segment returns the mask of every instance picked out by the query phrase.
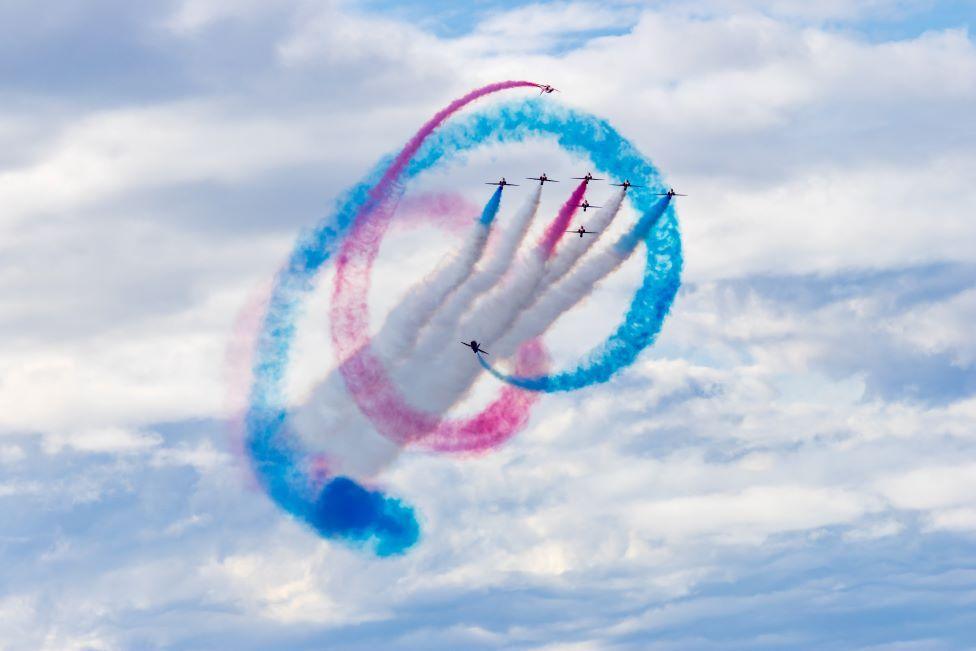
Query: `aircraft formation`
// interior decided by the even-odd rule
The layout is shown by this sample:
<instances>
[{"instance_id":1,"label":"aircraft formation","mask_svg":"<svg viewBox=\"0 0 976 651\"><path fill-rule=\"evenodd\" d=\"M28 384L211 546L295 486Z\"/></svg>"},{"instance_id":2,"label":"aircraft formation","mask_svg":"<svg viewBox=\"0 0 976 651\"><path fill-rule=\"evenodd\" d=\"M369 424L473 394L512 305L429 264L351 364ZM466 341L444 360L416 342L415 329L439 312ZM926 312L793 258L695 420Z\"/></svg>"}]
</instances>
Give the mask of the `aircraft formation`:
<instances>
[{"instance_id":1,"label":"aircraft formation","mask_svg":"<svg viewBox=\"0 0 976 651\"><path fill-rule=\"evenodd\" d=\"M473 340L469 342L459 342L473 351L475 355L488 355L488 352L481 348L479 342ZM538 181L540 185L550 182L560 182L556 179L549 178L543 171L538 177L526 177L526 180ZM632 183L628 178L621 183L610 183L615 187L622 187L625 194L632 187L644 187L644 186ZM595 234L599 231L588 231L585 226L581 225L576 229L565 231L576 234L581 238L585 235ZM688 195L676 192L672 186L665 192L653 193L657 196L666 196L670 198L679 196L683 197ZM517 187L518 185L508 181L504 176L498 181L485 183L489 185L504 187L510 186ZM595 177L588 171L583 177L572 177L573 180L594 181L601 181L606 179ZM601 206L591 204L585 199L577 206L585 212L590 208L600 208ZM540 86L541 95L559 91L549 85Z\"/></svg>"}]
</instances>

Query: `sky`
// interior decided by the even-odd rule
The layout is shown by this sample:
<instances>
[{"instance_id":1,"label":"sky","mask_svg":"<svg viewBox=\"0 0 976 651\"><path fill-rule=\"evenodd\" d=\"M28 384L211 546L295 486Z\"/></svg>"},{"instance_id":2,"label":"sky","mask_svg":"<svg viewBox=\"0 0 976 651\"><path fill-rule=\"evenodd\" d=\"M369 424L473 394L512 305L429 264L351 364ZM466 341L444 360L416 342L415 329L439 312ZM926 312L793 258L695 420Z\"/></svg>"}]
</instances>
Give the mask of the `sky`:
<instances>
[{"instance_id":1,"label":"sky","mask_svg":"<svg viewBox=\"0 0 976 651\"><path fill-rule=\"evenodd\" d=\"M976 317L976 46L972 34L976 5L965 0L663 0L659 2L316 2L309 0L5 1L0 4L0 637L2 651L209 649L963 649L976 647ZM685 256L681 288L656 344L608 384L540 399L525 430L500 450L473 458L406 452L376 481L417 508L423 535L408 553L384 559L321 537L274 506L251 473L234 429L248 381L248 337L271 280L301 233L329 212L338 196L450 100L484 83L515 78L554 84L558 101L605 118L655 162L667 182L690 195L676 204ZM576 175L587 164L538 143L481 153L427 183L459 189L476 206L487 200L483 178ZM453 246L444 233L401 227L381 255L371 296L374 322ZM640 267L628 263L547 337L557 364L568 363L611 330L638 278ZM295 400L330 369L327 271L301 320L289 391ZM486 377L475 394L496 388Z\"/></svg>"}]
</instances>

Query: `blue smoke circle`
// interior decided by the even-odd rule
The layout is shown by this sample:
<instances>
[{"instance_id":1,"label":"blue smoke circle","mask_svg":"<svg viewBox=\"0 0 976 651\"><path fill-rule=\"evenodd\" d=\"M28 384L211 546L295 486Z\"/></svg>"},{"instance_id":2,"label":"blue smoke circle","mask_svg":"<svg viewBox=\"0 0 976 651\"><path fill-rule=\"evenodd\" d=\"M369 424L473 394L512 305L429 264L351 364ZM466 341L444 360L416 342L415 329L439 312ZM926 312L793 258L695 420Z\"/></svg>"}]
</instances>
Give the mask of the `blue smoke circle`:
<instances>
[{"instance_id":1,"label":"blue smoke circle","mask_svg":"<svg viewBox=\"0 0 976 651\"><path fill-rule=\"evenodd\" d=\"M315 277L337 249L368 194L390 163L388 157L339 199L335 212L301 235L285 267L276 276L255 353L250 404L245 422L247 443L257 473L273 500L282 508L310 524L320 535L357 544L370 544L377 555L400 554L415 543L420 534L413 509L394 499L361 487L346 477L335 478L323 488L316 488L303 461L305 454L293 436L289 436L282 389L295 330L295 320ZM603 119L537 99L503 103L445 123L430 136L403 172L403 182L483 145L521 142L528 138L551 137L568 153L588 157L598 172L619 179L640 180L644 187L633 187L627 195L643 219L655 222L646 235L647 255L643 281L617 330L571 370L535 377L508 376L489 369L500 379L527 389L545 392L574 390L605 381L632 362L655 338L678 290L682 262L680 237L673 208L655 194L662 190L659 173L652 163Z\"/></svg>"}]
</instances>

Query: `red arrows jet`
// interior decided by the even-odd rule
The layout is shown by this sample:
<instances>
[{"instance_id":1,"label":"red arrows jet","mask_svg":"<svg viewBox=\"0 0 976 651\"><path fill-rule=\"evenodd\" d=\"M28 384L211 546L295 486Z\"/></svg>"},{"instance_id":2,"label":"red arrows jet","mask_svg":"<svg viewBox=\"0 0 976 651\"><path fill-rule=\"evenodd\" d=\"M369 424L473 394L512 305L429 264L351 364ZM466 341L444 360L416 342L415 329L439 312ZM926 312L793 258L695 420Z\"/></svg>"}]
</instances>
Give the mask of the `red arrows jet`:
<instances>
[{"instance_id":1,"label":"red arrows jet","mask_svg":"<svg viewBox=\"0 0 976 651\"><path fill-rule=\"evenodd\" d=\"M599 208L602 206L598 206L590 204L589 204L587 200L584 199L582 203L579 204L579 207L583 209L583 213L584 211L585 213L588 208ZM567 231L570 232L576 232L574 231Z\"/></svg>"},{"instance_id":2,"label":"red arrows jet","mask_svg":"<svg viewBox=\"0 0 976 651\"><path fill-rule=\"evenodd\" d=\"M570 230L566 232L571 233L577 233L581 239L584 234L595 234L595 231L590 231L586 230L584 226L580 226L577 230Z\"/></svg>"},{"instance_id":3,"label":"red arrows jet","mask_svg":"<svg viewBox=\"0 0 976 651\"><path fill-rule=\"evenodd\" d=\"M602 180L604 179L593 177L593 176L590 172L586 172L588 173L583 177L573 177L574 180L584 180L589 181L598 180Z\"/></svg>"},{"instance_id":4,"label":"red arrows jet","mask_svg":"<svg viewBox=\"0 0 976 651\"><path fill-rule=\"evenodd\" d=\"M688 196L688 195L675 192L673 188L669 188L669 190L665 193L655 193L659 196L666 196L670 197L681 196Z\"/></svg>"},{"instance_id":5,"label":"red arrows jet","mask_svg":"<svg viewBox=\"0 0 976 651\"><path fill-rule=\"evenodd\" d=\"M643 187L643 186L632 184L629 180L625 180L623 183L615 184L610 185L618 187L623 187L625 192L631 187Z\"/></svg>"},{"instance_id":6,"label":"red arrows jet","mask_svg":"<svg viewBox=\"0 0 976 651\"><path fill-rule=\"evenodd\" d=\"M480 348L479 342L475 340L471 340L470 342L459 342L463 345L468 347L472 349L475 354L483 354L488 355L488 352Z\"/></svg>"},{"instance_id":7,"label":"red arrows jet","mask_svg":"<svg viewBox=\"0 0 976 651\"><path fill-rule=\"evenodd\" d=\"M560 181L548 178L544 171L539 177L527 177L527 180L535 180L540 181L540 185L544 185L545 182L558 182Z\"/></svg>"},{"instance_id":8,"label":"red arrows jet","mask_svg":"<svg viewBox=\"0 0 976 651\"><path fill-rule=\"evenodd\" d=\"M496 182L486 182L486 184L504 187L505 186L513 186L517 187L518 184L514 184L507 182L503 176L500 181Z\"/></svg>"}]
</instances>

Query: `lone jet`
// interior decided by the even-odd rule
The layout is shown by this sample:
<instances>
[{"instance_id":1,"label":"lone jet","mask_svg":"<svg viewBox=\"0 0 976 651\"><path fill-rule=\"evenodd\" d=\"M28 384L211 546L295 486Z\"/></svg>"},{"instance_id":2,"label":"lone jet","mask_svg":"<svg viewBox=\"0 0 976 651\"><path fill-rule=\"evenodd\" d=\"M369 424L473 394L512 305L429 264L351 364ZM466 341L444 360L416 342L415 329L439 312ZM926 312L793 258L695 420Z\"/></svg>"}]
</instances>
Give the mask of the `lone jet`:
<instances>
[{"instance_id":1,"label":"lone jet","mask_svg":"<svg viewBox=\"0 0 976 651\"><path fill-rule=\"evenodd\" d=\"M540 86L539 85L540 90L540 94L550 94L553 92L561 92L549 84L545 84Z\"/></svg>"},{"instance_id":2,"label":"lone jet","mask_svg":"<svg viewBox=\"0 0 976 651\"><path fill-rule=\"evenodd\" d=\"M544 171L539 177L527 177L527 180L536 180L540 182L540 185L544 185L545 182L559 182L558 180L550 179Z\"/></svg>"},{"instance_id":3,"label":"lone jet","mask_svg":"<svg viewBox=\"0 0 976 651\"><path fill-rule=\"evenodd\" d=\"M673 188L669 188L669 190L665 193L655 193L659 196L666 196L670 197L681 196L688 196L688 195L675 192Z\"/></svg>"},{"instance_id":4,"label":"lone jet","mask_svg":"<svg viewBox=\"0 0 976 651\"><path fill-rule=\"evenodd\" d=\"M643 187L643 186L632 184L629 180L625 180L623 183L615 184L610 185L618 187L623 187L625 192L631 187Z\"/></svg>"},{"instance_id":5,"label":"lone jet","mask_svg":"<svg viewBox=\"0 0 976 651\"><path fill-rule=\"evenodd\" d=\"M581 239L584 234L595 234L595 231L590 231L586 230L584 226L580 226L577 230L570 230L566 232L571 233L577 233Z\"/></svg>"},{"instance_id":6,"label":"lone jet","mask_svg":"<svg viewBox=\"0 0 976 651\"><path fill-rule=\"evenodd\" d=\"M589 204L587 200L584 199L582 203L579 204L579 207L583 209L583 213L584 211L585 213L588 208L599 208L602 206L598 206L590 204ZM570 232L575 232L573 231L567 231Z\"/></svg>"},{"instance_id":7,"label":"lone jet","mask_svg":"<svg viewBox=\"0 0 976 651\"><path fill-rule=\"evenodd\" d=\"M507 182L503 176L500 181L496 182L486 182L486 184L500 186L502 187L507 186L516 186L519 184L514 184Z\"/></svg>"},{"instance_id":8,"label":"lone jet","mask_svg":"<svg viewBox=\"0 0 976 651\"><path fill-rule=\"evenodd\" d=\"M476 340L472 340L469 342L459 342L463 345L468 347L472 349L475 354L483 354L487 355L489 354L486 350L481 349L479 344Z\"/></svg>"},{"instance_id":9,"label":"lone jet","mask_svg":"<svg viewBox=\"0 0 976 651\"><path fill-rule=\"evenodd\" d=\"M590 172L586 172L588 173L583 177L573 177L574 180L584 180L588 181L597 180L602 180L604 179L593 177L593 176Z\"/></svg>"}]
</instances>

